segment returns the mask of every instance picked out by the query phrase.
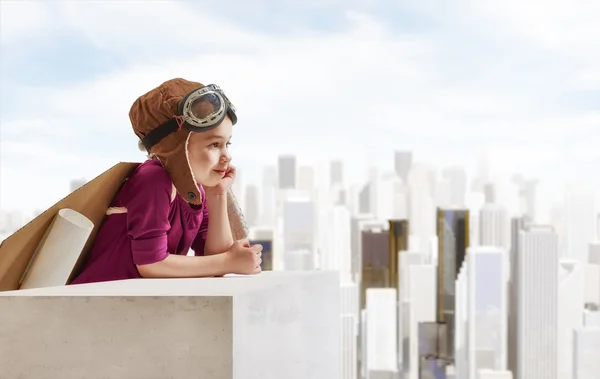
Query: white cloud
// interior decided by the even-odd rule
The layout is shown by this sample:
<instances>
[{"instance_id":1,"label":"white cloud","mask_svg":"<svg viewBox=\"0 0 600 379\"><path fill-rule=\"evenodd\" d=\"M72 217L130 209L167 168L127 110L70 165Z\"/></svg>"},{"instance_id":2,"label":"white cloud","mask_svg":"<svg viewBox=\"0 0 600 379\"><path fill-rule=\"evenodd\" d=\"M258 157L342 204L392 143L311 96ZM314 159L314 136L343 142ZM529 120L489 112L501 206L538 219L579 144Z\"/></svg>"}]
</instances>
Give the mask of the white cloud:
<instances>
[{"instance_id":1,"label":"white cloud","mask_svg":"<svg viewBox=\"0 0 600 379\"><path fill-rule=\"evenodd\" d=\"M16 41L37 36L36 31L50 26L51 22L50 14L45 6L41 2L35 1L0 1L0 25L2 33L0 33L0 41L4 44L14 43Z\"/></svg>"},{"instance_id":2,"label":"white cloud","mask_svg":"<svg viewBox=\"0 0 600 379\"><path fill-rule=\"evenodd\" d=\"M65 182L74 177L94 175L118 161L143 159L129 125L128 110L136 97L173 76L221 84L239 109L240 119L234 138L236 160L241 167L273 162L277 153L285 151L300 154L312 161L340 157L346 160L352 180L362 175L365 156L377 150L390 151L380 155L380 163L389 167L393 148L407 148L442 165L450 161L470 165L481 149L491 149L497 166L533 173L558 161L577 165L577 145L565 146L565 139L578 131L598 130L600 119L597 113L563 114L545 102L543 90L520 87L506 87L504 77L492 78L490 87L473 82L441 83L439 77L453 74L453 68L442 65L449 46L442 46L433 34L399 34L373 16L358 12L347 12L348 29L343 33L297 32L292 35L266 35L192 9L180 2L94 2L67 2L53 9L54 23L85 37L98 48L126 56L130 63L120 69L85 82L52 88L23 88L25 98L44 99L24 119L2 121L2 207L20 189L12 184L18 180L32 187L40 168L62 167L57 174ZM24 40L47 29L47 24L31 24L26 34L9 28L11 41ZM45 206L67 188L57 188L34 198ZM519 19L514 21L520 33L529 33L533 41L554 48L530 30ZM474 5L469 14L485 14L503 21L515 12L495 14ZM19 162L23 157L33 162L17 170L3 162ZM536 28L553 28L553 18L545 17ZM48 16L34 9L40 20ZM67 139L75 135L76 142Z\"/></svg>"}]
</instances>

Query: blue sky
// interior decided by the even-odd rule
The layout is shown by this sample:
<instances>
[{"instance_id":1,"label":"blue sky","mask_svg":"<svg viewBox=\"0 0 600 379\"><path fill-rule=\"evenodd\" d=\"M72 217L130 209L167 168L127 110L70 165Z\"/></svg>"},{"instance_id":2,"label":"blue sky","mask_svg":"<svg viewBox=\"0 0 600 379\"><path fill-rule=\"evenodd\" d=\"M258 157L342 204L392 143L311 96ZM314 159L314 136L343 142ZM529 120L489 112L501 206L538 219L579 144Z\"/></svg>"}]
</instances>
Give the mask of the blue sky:
<instances>
[{"instance_id":1,"label":"blue sky","mask_svg":"<svg viewBox=\"0 0 600 379\"><path fill-rule=\"evenodd\" d=\"M126 115L134 98L170 78L179 76L222 85L241 112L231 148L248 181L255 181L262 165L274 163L278 153L298 153L301 163L322 162L335 156L345 160L348 179L361 180L366 169L365 156L374 157L372 163L390 169L393 149L412 149L417 158L440 167L456 162L474 171L479 155L488 154L497 170L540 177L551 189L570 179L585 180L600 188L599 175L593 175L600 161L600 27L600 6L590 2L493 0L482 2L463 0L448 2L430 0L382 1L290 0L264 1L183 2L169 1L75 2L1 1L0 61L0 209L16 208L21 204L44 208L66 194L69 178L92 177L117 161L142 159ZM43 195L35 188L40 179L47 185Z\"/></svg>"}]
</instances>

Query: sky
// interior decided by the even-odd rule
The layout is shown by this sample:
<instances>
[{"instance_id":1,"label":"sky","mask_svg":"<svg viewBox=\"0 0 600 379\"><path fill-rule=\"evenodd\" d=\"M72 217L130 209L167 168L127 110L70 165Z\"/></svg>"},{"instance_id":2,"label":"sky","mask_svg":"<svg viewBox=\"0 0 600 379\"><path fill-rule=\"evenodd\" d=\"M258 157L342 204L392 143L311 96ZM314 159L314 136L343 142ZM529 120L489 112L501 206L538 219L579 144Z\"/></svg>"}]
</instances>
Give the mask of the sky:
<instances>
[{"instance_id":1,"label":"sky","mask_svg":"<svg viewBox=\"0 0 600 379\"><path fill-rule=\"evenodd\" d=\"M247 183L259 183L261 166L275 163L278 154L298 154L299 164L321 164L331 159L343 159L347 180L362 181L369 165L391 170L394 150L412 150L416 160L442 167L459 163L473 173L481 156L487 156L496 171L539 178L554 195L566 181L586 181L600 190L600 22L600 2L593 0L454 0L408 0L400 1L364 0L194 1L0 1L0 209L44 209L69 193L69 180L83 177L89 180L119 161L143 161L146 155L139 151L128 117L129 108L137 97L174 76L222 86L239 111L231 147L234 160Z\"/></svg>"}]
</instances>

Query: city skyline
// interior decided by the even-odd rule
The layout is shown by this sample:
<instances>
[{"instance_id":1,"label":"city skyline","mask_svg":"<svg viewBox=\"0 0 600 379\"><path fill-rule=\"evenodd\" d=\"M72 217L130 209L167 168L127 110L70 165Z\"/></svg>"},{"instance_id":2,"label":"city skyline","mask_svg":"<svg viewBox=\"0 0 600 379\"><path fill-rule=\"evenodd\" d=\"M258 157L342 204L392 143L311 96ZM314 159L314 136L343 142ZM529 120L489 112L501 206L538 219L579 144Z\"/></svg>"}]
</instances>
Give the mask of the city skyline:
<instances>
[{"instance_id":1,"label":"city skyline","mask_svg":"<svg viewBox=\"0 0 600 379\"><path fill-rule=\"evenodd\" d=\"M138 289L158 294L172 305L168 295L195 293L184 310L158 303L155 313L145 296L140 309L129 294L126 308L109 305L111 318L101 312L109 303L62 301L63 296L44 297L27 317L8 313L4 330L17 349L5 359L11 372L74 372L78 368L101 376L139 366L147 340L136 328L150 326L164 346L196 353L174 360L168 355L143 367L176 376L193 367L214 373L217 366L235 376L248 374L338 379L583 379L600 376L600 99L600 3L567 1L365 0L195 1L0 1L0 283L3 291L52 286L60 293L93 245L89 239L108 217L115 217L116 207L105 211L131 165L122 165L116 181L91 180L120 162L144 162L127 114L135 98L175 76L222 87L238 110L230 149L237 172L233 192L246 223L233 229L233 238L263 245L262 275L170 280L139 279ZM117 291L128 289L127 282L68 286L69 290ZM119 320L119 308L129 314L150 309L154 318L103 324L102 320ZM31 355L27 327L45 339L46 353ZM221 300L228 287L236 288L230 306L202 300L201 292ZM225 342L226 347L202 350L197 338ZM115 365L108 366L100 359L79 359L82 350L93 358L114 354ZM81 322L83 309L92 309L96 330ZM181 240L176 250L183 255L199 254ZM47 212L43 211L77 189L78 193ZM59 315L51 333L42 333L53 316ZM76 216L80 223L60 222L66 213ZM133 329L134 341L122 332L117 327ZM71 320L64 311L65 304L76 310ZM203 304L191 319L190 304ZM127 203L117 213L135 214ZM13 233L38 214L38 220Z\"/></svg>"},{"instance_id":2,"label":"city skyline","mask_svg":"<svg viewBox=\"0 0 600 379\"><path fill-rule=\"evenodd\" d=\"M475 4L460 1L450 6L436 1L395 4L385 1L362 2L285 2L281 8L251 7L204 4L200 7L189 2L155 2L140 8L139 3L2 2L0 47L4 56L1 73L0 209L8 209L19 203L43 209L65 195L68 181L78 177L92 178L119 161L143 161L126 115L133 99L171 77L182 76L221 84L240 111L240 122L235 129L232 148L235 163L251 178L258 178L262 167L275 162L279 154L295 154L303 165L335 158L345 162L348 181L360 181L370 166L393 169L393 150L412 150L415 161L425 161L439 167L461 164L472 175L480 156L487 151L493 170L541 179L542 192L557 198L565 182L581 179L600 189L600 175L594 175L600 156L600 111L600 58L591 52L600 50L599 9L591 5L563 3L541 5L512 1L498 10L497 3ZM196 36L198 49L189 49L188 36ZM356 89L368 88L372 96L355 96ZM222 33L206 35L207 26ZM30 99L40 99L33 108Z\"/></svg>"}]
</instances>

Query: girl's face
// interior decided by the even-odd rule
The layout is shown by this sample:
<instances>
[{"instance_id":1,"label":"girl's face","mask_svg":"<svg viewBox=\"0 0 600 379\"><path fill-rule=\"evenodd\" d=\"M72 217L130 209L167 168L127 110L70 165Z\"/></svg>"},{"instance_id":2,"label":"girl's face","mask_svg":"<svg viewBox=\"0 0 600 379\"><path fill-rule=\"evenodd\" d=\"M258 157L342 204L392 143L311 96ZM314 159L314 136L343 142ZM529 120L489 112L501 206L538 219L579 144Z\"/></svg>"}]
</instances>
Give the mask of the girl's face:
<instances>
[{"instance_id":1,"label":"girl's face","mask_svg":"<svg viewBox=\"0 0 600 379\"><path fill-rule=\"evenodd\" d=\"M188 146L188 155L193 173L197 182L206 187L215 187L223 178L226 171L232 158L231 157L228 150L232 133L232 122L227 116L218 127L207 132L196 133L192 132Z\"/></svg>"}]
</instances>

